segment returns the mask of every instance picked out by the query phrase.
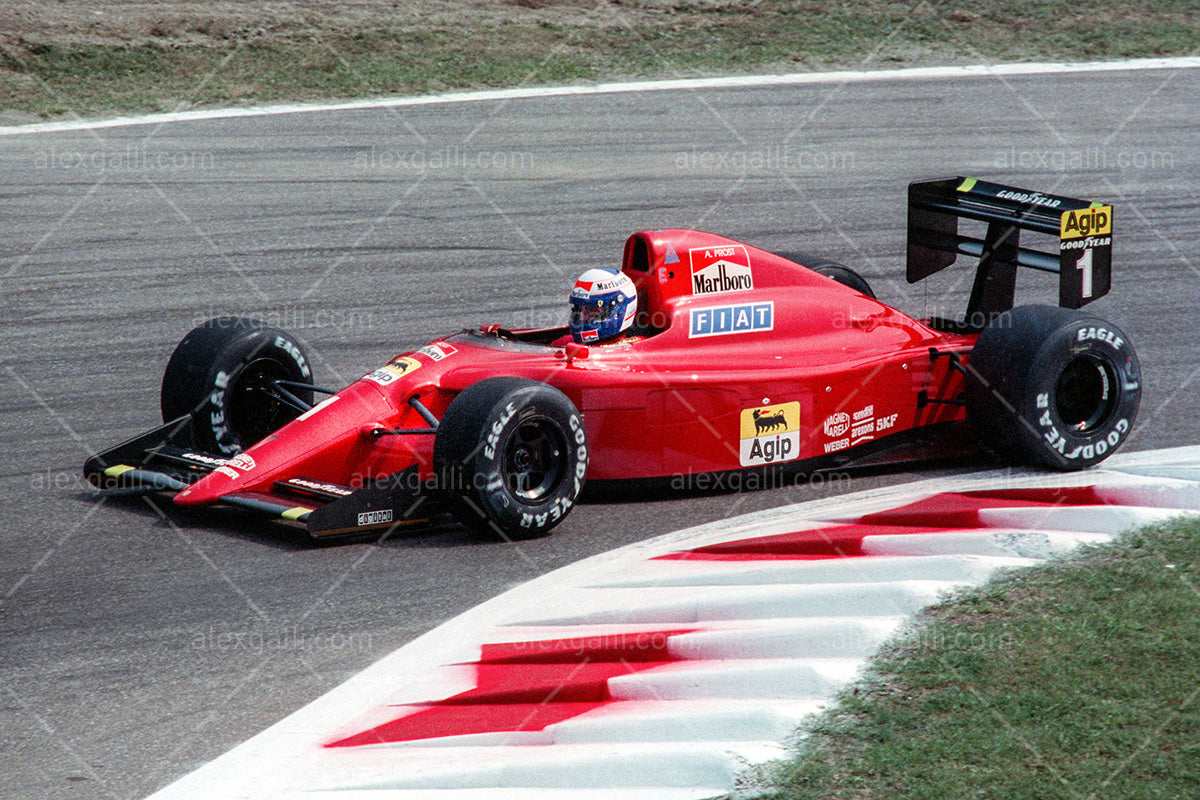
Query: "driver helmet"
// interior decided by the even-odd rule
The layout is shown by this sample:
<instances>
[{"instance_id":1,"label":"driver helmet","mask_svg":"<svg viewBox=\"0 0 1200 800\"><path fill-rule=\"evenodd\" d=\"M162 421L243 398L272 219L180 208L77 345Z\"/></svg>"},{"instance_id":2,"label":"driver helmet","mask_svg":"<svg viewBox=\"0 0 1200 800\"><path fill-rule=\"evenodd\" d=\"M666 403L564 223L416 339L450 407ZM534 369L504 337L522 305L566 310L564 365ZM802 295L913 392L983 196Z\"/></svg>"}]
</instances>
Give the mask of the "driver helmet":
<instances>
[{"instance_id":1,"label":"driver helmet","mask_svg":"<svg viewBox=\"0 0 1200 800\"><path fill-rule=\"evenodd\" d=\"M575 284L570 296L571 312L569 327L574 341L581 344L600 343L616 337L633 325L637 310L637 292L632 280L625 274L614 268L593 268L584 272Z\"/></svg>"}]
</instances>

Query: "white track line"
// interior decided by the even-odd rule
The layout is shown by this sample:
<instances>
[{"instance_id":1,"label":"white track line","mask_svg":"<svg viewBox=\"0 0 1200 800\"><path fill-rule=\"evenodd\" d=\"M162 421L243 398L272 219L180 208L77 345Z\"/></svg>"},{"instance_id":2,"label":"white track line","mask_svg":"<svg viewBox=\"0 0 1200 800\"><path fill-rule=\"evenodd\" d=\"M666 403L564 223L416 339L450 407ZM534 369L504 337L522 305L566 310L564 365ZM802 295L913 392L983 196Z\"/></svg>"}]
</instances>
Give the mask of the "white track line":
<instances>
[{"instance_id":1,"label":"white track line","mask_svg":"<svg viewBox=\"0 0 1200 800\"><path fill-rule=\"evenodd\" d=\"M647 92L833 84L943 79L1200 68L1200 56L1116 61L1073 63L1019 63L895 69L797 73L604 83L591 85L535 87L368 99L336 103L267 105L241 108L201 109L149 115L92 120L79 119L0 127L0 136L88 130L193 121L319 112L332 112L570 96Z\"/></svg>"}]
</instances>

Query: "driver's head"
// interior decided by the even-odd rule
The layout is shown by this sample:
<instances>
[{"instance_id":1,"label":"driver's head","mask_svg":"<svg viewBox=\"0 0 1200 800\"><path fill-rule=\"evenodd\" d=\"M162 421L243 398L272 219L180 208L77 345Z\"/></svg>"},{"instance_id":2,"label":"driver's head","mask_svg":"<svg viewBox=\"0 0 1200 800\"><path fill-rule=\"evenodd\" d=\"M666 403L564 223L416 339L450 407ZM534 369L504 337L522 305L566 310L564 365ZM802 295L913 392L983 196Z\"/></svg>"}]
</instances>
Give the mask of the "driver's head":
<instances>
[{"instance_id":1,"label":"driver's head","mask_svg":"<svg viewBox=\"0 0 1200 800\"><path fill-rule=\"evenodd\" d=\"M575 284L570 296L571 314L569 326L574 341L583 344L600 343L616 337L632 326L637 310L636 288L629 277L616 269L606 268L592 268L583 273Z\"/></svg>"}]
</instances>

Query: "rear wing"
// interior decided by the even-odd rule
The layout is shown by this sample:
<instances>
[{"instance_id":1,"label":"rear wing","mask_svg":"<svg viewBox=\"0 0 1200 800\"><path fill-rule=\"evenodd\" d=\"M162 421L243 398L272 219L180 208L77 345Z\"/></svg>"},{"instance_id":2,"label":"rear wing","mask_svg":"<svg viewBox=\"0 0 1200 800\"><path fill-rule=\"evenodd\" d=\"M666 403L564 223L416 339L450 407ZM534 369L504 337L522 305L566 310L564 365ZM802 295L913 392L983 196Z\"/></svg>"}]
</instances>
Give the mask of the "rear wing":
<instances>
[{"instance_id":1,"label":"rear wing","mask_svg":"<svg viewBox=\"0 0 1200 800\"><path fill-rule=\"evenodd\" d=\"M909 184L908 210L907 281L914 284L953 264L960 254L980 259L964 323L978 325L1013 307L1017 266L1059 274L1059 306L1076 309L1109 293L1111 279L1112 206L1099 203L1015 188L970 178L957 177ZM1024 230L1057 238L1057 247L1048 251L1021 247L1020 234ZM983 237L960 234L959 218L987 223Z\"/></svg>"}]
</instances>

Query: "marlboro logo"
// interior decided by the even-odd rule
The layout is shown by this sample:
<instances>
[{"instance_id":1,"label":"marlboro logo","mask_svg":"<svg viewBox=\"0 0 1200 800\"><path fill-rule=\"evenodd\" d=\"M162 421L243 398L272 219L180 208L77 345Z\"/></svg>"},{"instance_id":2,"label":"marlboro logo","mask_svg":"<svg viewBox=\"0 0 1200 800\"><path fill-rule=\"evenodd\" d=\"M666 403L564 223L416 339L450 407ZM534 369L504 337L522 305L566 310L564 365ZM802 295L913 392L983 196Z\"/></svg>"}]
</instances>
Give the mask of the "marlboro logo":
<instances>
[{"instance_id":1,"label":"marlboro logo","mask_svg":"<svg viewBox=\"0 0 1200 800\"><path fill-rule=\"evenodd\" d=\"M743 246L726 246L724 247L694 248L689 251L691 261L692 287L693 294L703 295L750 290L754 288L753 277L748 254Z\"/></svg>"}]
</instances>

